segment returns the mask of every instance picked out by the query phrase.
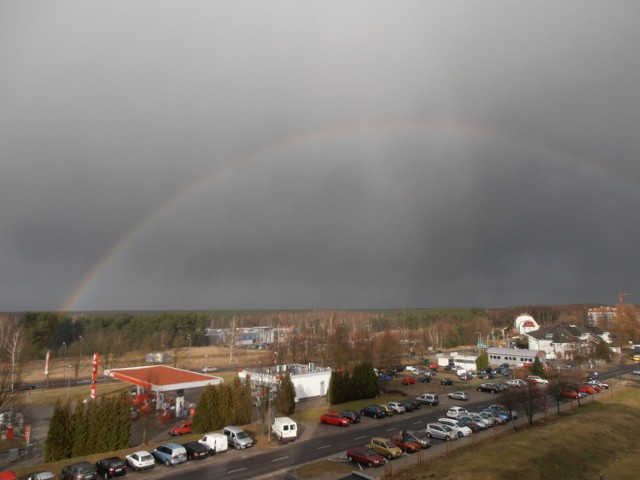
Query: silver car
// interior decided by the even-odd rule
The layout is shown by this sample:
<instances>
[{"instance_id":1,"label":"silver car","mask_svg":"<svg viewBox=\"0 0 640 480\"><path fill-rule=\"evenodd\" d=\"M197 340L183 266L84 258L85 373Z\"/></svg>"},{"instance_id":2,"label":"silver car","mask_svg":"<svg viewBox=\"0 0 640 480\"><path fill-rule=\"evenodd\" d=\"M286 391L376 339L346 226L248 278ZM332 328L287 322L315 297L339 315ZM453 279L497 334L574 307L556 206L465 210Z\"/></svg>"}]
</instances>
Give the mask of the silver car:
<instances>
[{"instance_id":1,"label":"silver car","mask_svg":"<svg viewBox=\"0 0 640 480\"><path fill-rule=\"evenodd\" d=\"M438 438L447 441L454 440L458 438L457 432L454 432L452 428L446 425L438 423L428 423L425 431L427 438Z\"/></svg>"},{"instance_id":2,"label":"silver car","mask_svg":"<svg viewBox=\"0 0 640 480\"><path fill-rule=\"evenodd\" d=\"M465 392L459 391L455 391L447 394L448 398L458 400L466 401L469 399Z\"/></svg>"}]
</instances>

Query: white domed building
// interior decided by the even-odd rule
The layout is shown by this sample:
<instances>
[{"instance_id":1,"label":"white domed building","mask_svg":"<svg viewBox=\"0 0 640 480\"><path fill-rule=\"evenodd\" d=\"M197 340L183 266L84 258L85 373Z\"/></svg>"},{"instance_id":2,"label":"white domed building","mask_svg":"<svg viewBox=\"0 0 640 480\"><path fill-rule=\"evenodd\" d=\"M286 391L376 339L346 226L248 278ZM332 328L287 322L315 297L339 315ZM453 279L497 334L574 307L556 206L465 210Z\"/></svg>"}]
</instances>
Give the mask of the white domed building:
<instances>
[{"instance_id":1,"label":"white domed building","mask_svg":"<svg viewBox=\"0 0 640 480\"><path fill-rule=\"evenodd\" d=\"M539 324L535 321L533 317L528 314L524 313L518 316L514 321L514 328L519 336L529 332L537 330L540 328Z\"/></svg>"}]
</instances>

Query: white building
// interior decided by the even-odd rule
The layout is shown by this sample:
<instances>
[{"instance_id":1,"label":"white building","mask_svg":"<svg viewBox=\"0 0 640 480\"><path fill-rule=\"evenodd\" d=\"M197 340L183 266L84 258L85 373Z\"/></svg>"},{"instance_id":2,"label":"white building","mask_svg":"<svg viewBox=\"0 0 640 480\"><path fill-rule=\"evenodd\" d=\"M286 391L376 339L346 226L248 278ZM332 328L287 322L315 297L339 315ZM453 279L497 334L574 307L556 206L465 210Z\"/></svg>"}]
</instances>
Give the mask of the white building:
<instances>
[{"instance_id":1,"label":"white building","mask_svg":"<svg viewBox=\"0 0 640 480\"><path fill-rule=\"evenodd\" d=\"M275 389L277 381L288 371L296 392L296 400L306 399L311 397L326 396L331 375L331 369L327 367L323 368L314 366L316 365L311 363L307 365L298 364L280 365L273 367L269 367L253 369L238 369L238 379L243 380L248 377L252 386L270 385L272 389Z\"/></svg>"},{"instance_id":2,"label":"white building","mask_svg":"<svg viewBox=\"0 0 640 480\"><path fill-rule=\"evenodd\" d=\"M533 317L525 313L523 313L517 317L514 321L514 328L518 335L522 335L528 332L537 330L540 328L536 321L535 321Z\"/></svg>"},{"instance_id":3,"label":"white building","mask_svg":"<svg viewBox=\"0 0 640 480\"><path fill-rule=\"evenodd\" d=\"M490 365L495 366L505 363L509 364L510 366L521 367L528 366L534 363L536 357L540 359L541 363L546 363L546 355L544 351L533 349L501 348L503 347L489 347L487 350Z\"/></svg>"}]
</instances>

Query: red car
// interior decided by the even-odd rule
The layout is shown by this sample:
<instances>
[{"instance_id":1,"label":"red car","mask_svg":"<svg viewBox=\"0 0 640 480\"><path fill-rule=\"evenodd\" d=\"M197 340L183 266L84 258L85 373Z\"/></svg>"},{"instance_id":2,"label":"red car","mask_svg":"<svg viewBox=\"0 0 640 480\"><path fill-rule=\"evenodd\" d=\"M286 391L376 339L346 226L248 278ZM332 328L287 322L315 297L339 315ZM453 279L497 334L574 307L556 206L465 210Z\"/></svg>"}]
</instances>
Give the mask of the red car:
<instances>
[{"instance_id":1,"label":"red car","mask_svg":"<svg viewBox=\"0 0 640 480\"><path fill-rule=\"evenodd\" d=\"M350 421L349 418L342 416L337 412L328 411L324 413L324 414L320 416L320 423L345 427L350 425Z\"/></svg>"},{"instance_id":2,"label":"red car","mask_svg":"<svg viewBox=\"0 0 640 480\"><path fill-rule=\"evenodd\" d=\"M582 398L582 394L579 392L575 390L567 389L560 389L559 391L561 395L567 398Z\"/></svg>"},{"instance_id":3,"label":"red car","mask_svg":"<svg viewBox=\"0 0 640 480\"><path fill-rule=\"evenodd\" d=\"M367 446L362 447L352 447L347 450L347 457L350 462L356 462L365 465L369 467L380 467L386 463L386 459Z\"/></svg>"},{"instance_id":4,"label":"red car","mask_svg":"<svg viewBox=\"0 0 640 480\"><path fill-rule=\"evenodd\" d=\"M592 395L596 393L597 391L591 386L585 384L578 386L578 391Z\"/></svg>"},{"instance_id":5,"label":"red car","mask_svg":"<svg viewBox=\"0 0 640 480\"><path fill-rule=\"evenodd\" d=\"M192 422L190 421L184 421L175 425L169 432L170 435L174 436L178 435L182 435L192 433Z\"/></svg>"},{"instance_id":6,"label":"red car","mask_svg":"<svg viewBox=\"0 0 640 480\"><path fill-rule=\"evenodd\" d=\"M416 384L416 379L412 377L407 377L409 376L402 378L402 383L403 385L407 385Z\"/></svg>"}]
</instances>

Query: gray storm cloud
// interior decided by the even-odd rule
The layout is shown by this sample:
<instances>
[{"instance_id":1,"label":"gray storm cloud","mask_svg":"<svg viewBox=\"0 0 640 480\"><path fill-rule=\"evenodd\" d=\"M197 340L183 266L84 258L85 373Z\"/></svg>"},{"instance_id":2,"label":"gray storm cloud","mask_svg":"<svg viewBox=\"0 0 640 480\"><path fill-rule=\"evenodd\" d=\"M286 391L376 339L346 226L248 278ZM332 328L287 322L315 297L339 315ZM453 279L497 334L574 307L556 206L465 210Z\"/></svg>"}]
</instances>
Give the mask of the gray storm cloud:
<instances>
[{"instance_id":1,"label":"gray storm cloud","mask_svg":"<svg viewBox=\"0 0 640 480\"><path fill-rule=\"evenodd\" d=\"M538 3L525 8L506 2L449 6L434 2L321 2L273 2L194 2L184 6L166 2L119 5L8 3L0 5L0 222L0 310L77 309L388 308L455 306L497 306L530 303L614 302L617 289L639 290L634 267L638 262L636 212L640 202L638 60L640 6L621 1L614 10L595 2Z\"/></svg>"}]
</instances>

